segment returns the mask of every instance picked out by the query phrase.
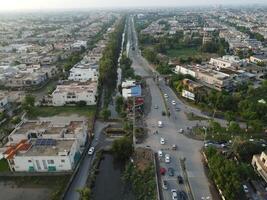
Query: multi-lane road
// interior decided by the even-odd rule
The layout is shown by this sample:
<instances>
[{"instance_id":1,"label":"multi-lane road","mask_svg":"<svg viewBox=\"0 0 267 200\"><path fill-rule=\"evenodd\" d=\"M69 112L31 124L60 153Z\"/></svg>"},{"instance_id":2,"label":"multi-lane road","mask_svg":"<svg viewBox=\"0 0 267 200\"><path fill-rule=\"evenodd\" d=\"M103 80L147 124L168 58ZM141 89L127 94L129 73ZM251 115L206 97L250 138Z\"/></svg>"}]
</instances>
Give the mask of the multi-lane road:
<instances>
[{"instance_id":1,"label":"multi-lane road","mask_svg":"<svg viewBox=\"0 0 267 200\"><path fill-rule=\"evenodd\" d=\"M189 121L184 113L187 112L200 112L186 105L178 99L171 89L164 83L164 80L159 80L158 86L152 78L146 81L150 91L151 99L151 107L150 111L146 117L146 125L149 130L148 137L144 143L139 146L146 146L148 145L156 152L162 148L164 154L168 153L171 157L171 163L166 164L163 158L160 163L161 167L167 168L171 167L175 169L175 176L170 178L167 174L161 178L168 181L169 189L167 190L163 190L163 196L165 200L171 199L171 193L170 189L182 190L189 193L189 188L184 186L184 184L178 184L177 179L177 175L183 175L180 160L182 158L186 158L186 172L188 176L188 180L191 187L194 199L211 199L211 194L209 188L209 183L207 178L205 175L200 150L203 146L203 142L194 140L186 137L182 134L177 133L180 128L185 129L194 126L200 122ZM150 76L154 73L156 73L151 67L147 61L142 57L138 48L137 35L134 26L133 19L131 16L128 26L128 45L129 56L133 62L132 66L137 74L141 76ZM162 110L164 110L164 100L162 94L168 94L167 102L167 106L171 114L170 117L166 116L162 116ZM170 102L174 100L181 111L176 111L174 105ZM167 144L161 145L159 140L162 136L165 140ZM178 150L174 151L170 149L173 144L178 145ZM163 127L158 129L157 125L158 121L163 121ZM160 108L154 109L155 104ZM152 134L157 130L159 134Z\"/></svg>"}]
</instances>

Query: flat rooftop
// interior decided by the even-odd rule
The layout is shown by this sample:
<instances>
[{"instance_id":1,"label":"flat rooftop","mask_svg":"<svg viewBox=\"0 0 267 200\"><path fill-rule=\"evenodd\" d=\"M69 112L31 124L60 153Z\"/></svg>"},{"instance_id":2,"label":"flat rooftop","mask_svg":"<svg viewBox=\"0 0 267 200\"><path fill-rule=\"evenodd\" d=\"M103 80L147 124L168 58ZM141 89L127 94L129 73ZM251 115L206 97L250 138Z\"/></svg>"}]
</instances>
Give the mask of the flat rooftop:
<instances>
[{"instance_id":1,"label":"flat rooftop","mask_svg":"<svg viewBox=\"0 0 267 200\"><path fill-rule=\"evenodd\" d=\"M68 140L51 140L55 142L50 144L44 145L42 145L38 142L43 139L33 139L30 141L32 145L26 152L18 152L16 156L57 156L59 152L69 152L72 146L75 141L74 139Z\"/></svg>"}]
</instances>

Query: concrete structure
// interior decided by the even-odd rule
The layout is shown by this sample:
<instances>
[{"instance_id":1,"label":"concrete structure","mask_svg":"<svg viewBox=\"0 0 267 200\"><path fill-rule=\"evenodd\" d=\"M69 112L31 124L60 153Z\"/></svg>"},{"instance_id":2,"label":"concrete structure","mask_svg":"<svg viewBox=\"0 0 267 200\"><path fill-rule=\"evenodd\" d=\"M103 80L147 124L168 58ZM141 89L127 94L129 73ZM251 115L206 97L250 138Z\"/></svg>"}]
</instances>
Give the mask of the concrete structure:
<instances>
[{"instance_id":1,"label":"concrete structure","mask_svg":"<svg viewBox=\"0 0 267 200\"><path fill-rule=\"evenodd\" d=\"M56 89L52 94L52 102L54 106L62 106L68 104L75 104L80 102L83 101L88 105L95 105L96 103L97 89L97 82L73 82L69 81L71 82L64 82L60 85L58 85Z\"/></svg>"},{"instance_id":2,"label":"concrete structure","mask_svg":"<svg viewBox=\"0 0 267 200\"><path fill-rule=\"evenodd\" d=\"M122 83L122 95L124 99L127 99L133 97L140 97L142 92L141 87L141 85L135 82L137 81L133 80L127 80L123 82Z\"/></svg>"},{"instance_id":3,"label":"concrete structure","mask_svg":"<svg viewBox=\"0 0 267 200\"><path fill-rule=\"evenodd\" d=\"M191 100L195 101L196 93L204 86L200 84L189 79L184 79L183 82L183 86L187 89L183 89L182 92L182 96Z\"/></svg>"},{"instance_id":4,"label":"concrete structure","mask_svg":"<svg viewBox=\"0 0 267 200\"><path fill-rule=\"evenodd\" d=\"M98 79L98 65L96 64L93 65L89 64L78 64L71 68L70 70L70 74L68 79L70 80L83 82L90 81L97 81Z\"/></svg>"},{"instance_id":5,"label":"concrete structure","mask_svg":"<svg viewBox=\"0 0 267 200\"><path fill-rule=\"evenodd\" d=\"M252 159L252 165L253 167L257 172L265 181L267 184L267 152L263 151L265 152L263 152L259 155L254 155Z\"/></svg>"},{"instance_id":6,"label":"concrete structure","mask_svg":"<svg viewBox=\"0 0 267 200\"><path fill-rule=\"evenodd\" d=\"M65 140L41 139L33 139L29 140L23 140L15 146L10 146L5 153L6 158L9 164L11 171L22 172L49 172L64 171L68 171L72 170L75 164L77 157L79 154L79 148L75 139Z\"/></svg>"}]
</instances>

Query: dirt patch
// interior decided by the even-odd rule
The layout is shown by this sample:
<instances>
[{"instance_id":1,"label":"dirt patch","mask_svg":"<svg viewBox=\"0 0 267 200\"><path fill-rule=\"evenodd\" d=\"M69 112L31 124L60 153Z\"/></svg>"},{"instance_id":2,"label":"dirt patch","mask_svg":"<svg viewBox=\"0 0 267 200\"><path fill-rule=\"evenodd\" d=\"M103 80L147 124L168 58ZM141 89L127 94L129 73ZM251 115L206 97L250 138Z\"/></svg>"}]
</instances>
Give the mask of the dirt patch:
<instances>
[{"instance_id":1,"label":"dirt patch","mask_svg":"<svg viewBox=\"0 0 267 200\"><path fill-rule=\"evenodd\" d=\"M140 171L144 171L146 169L150 166L151 166L151 162L153 162L153 151L149 149L139 147L139 148L136 149L134 155L134 161L137 167Z\"/></svg>"}]
</instances>

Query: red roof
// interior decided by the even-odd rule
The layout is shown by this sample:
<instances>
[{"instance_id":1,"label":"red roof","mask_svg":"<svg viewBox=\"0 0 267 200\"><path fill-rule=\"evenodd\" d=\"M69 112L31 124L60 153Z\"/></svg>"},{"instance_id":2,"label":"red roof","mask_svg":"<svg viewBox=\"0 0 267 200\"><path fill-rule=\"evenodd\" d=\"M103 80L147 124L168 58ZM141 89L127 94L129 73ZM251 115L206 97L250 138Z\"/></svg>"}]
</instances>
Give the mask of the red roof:
<instances>
[{"instance_id":1,"label":"red roof","mask_svg":"<svg viewBox=\"0 0 267 200\"><path fill-rule=\"evenodd\" d=\"M13 146L10 146L4 153L6 159L13 159L14 155L19 151L25 151L29 149L31 145L32 144L28 143L28 140L24 140L26 139L20 141L20 142Z\"/></svg>"}]
</instances>

